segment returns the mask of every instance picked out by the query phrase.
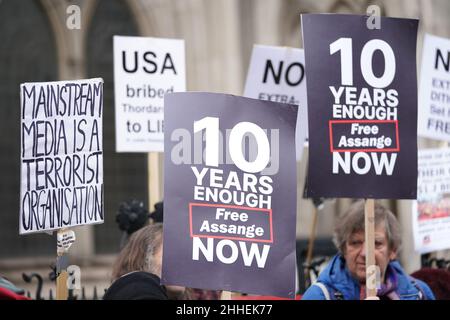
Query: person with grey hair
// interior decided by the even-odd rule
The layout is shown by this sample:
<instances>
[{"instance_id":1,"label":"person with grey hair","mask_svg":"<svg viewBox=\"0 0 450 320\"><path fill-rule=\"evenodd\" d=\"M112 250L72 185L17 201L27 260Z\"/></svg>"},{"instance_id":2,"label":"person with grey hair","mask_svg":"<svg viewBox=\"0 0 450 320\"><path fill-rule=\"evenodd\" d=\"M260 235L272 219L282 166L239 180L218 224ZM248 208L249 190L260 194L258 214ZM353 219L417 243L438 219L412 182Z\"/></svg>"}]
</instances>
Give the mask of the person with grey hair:
<instances>
[{"instance_id":1,"label":"person with grey hair","mask_svg":"<svg viewBox=\"0 0 450 320\"><path fill-rule=\"evenodd\" d=\"M113 270L112 274L113 282L104 295L103 299L108 300L161 300L174 299L184 294L185 288L177 286L162 286L160 283L162 264L163 240L162 234L163 228L161 223L154 223L146 226L133 233L127 243L122 249L118 257L113 266Z\"/></svg>"},{"instance_id":2,"label":"person with grey hair","mask_svg":"<svg viewBox=\"0 0 450 320\"><path fill-rule=\"evenodd\" d=\"M307 289L302 298L304 300L366 300L366 266L364 201L356 201L339 221L335 229L334 242L338 250L338 254L334 256L319 276L316 282ZM378 300L434 300L434 296L430 288L423 282L413 278L406 273L396 259L401 243L399 224L393 213L377 202L375 208L375 263L379 269L380 279L377 294Z\"/></svg>"}]
</instances>

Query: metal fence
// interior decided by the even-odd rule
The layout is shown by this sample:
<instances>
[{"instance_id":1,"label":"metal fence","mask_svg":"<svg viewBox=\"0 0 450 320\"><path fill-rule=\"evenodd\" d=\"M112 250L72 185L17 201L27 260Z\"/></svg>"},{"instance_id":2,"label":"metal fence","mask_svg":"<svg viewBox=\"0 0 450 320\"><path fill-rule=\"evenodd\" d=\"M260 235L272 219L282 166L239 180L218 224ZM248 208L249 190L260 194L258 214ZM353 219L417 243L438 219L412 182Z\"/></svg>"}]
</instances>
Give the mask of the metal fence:
<instances>
[{"instance_id":1,"label":"metal fence","mask_svg":"<svg viewBox=\"0 0 450 320\"><path fill-rule=\"evenodd\" d=\"M43 288L44 278L41 274L37 273L25 274L27 273L22 273L23 280L27 283L36 283L36 289L34 292L26 291L25 296L32 299L37 300L54 300L56 298L52 289L49 288L48 295L44 295ZM96 286L93 287L92 291L88 292L86 288L83 285L81 288L81 293L78 295L74 294L75 290L71 289L68 290L68 300L102 300L104 292L100 293ZM56 288L56 274L54 269L48 274L49 280L55 283Z\"/></svg>"}]
</instances>

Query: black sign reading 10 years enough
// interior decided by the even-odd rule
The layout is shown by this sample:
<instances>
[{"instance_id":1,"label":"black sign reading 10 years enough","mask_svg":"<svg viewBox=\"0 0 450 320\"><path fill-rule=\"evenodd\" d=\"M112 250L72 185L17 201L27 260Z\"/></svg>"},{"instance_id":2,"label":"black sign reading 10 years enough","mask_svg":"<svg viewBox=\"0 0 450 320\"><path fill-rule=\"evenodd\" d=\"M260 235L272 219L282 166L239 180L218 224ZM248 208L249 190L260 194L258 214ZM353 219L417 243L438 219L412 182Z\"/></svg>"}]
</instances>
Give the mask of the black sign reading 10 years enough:
<instances>
[{"instance_id":1,"label":"black sign reading 10 years enough","mask_svg":"<svg viewBox=\"0 0 450 320\"><path fill-rule=\"evenodd\" d=\"M417 187L417 97L416 56L417 20L390 18L381 18L381 28L372 30L367 27L368 16L307 14L302 16L307 87L310 145L307 196L312 197L337 197L403 199L415 199Z\"/></svg>"}]
</instances>

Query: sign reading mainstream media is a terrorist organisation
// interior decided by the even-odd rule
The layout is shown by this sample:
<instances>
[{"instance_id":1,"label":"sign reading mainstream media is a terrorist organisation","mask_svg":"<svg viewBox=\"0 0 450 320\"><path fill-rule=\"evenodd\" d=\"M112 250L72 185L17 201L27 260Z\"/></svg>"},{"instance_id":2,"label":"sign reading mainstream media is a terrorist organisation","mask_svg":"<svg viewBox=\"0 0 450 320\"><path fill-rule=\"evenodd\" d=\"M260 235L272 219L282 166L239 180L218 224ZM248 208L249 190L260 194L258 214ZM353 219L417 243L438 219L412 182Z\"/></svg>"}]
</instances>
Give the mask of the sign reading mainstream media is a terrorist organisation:
<instances>
[{"instance_id":1,"label":"sign reading mainstream media is a terrorist organisation","mask_svg":"<svg viewBox=\"0 0 450 320\"><path fill-rule=\"evenodd\" d=\"M21 186L20 209L20 234L52 230L79 225L102 223L104 219L103 200L103 155L102 132L103 98L103 79L91 79L85 80L21 84Z\"/></svg>"}]
</instances>

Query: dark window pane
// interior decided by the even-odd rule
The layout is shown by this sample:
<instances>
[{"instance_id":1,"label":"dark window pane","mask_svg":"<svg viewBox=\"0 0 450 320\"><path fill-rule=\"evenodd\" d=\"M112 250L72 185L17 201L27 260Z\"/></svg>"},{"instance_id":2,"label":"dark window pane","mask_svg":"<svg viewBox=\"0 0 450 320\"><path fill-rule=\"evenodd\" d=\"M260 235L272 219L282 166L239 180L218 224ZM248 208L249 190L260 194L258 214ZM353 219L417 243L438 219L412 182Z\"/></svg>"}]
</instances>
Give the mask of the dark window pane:
<instances>
[{"instance_id":1,"label":"dark window pane","mask_svg":"<svg viewBox=\"0 0 450 320\"><path fill-rule=\"evenodd\" d=\"M0 245L0 257L12 257L46 255L56 255L56 239L46 234L35 234L19 236L20 184L20 100L19 89L20 83L27 82L53 81L58 80L57 61L56 49L50 24L44 11L37 1L4 0L0 4L0 128L0 144L1 148L0 167Z\"/></svg>"},{"instance_id":2,"label":"dark window pane","mask_svg":"<svg viewBox=\"0 0 450 320\"><path fill-rule=\"evenodd\" d=\"M148 203L147 186L147 154L115 153L115 127L113 61L113 35L138 35L137 27L134 23L130 12L124 0L100 0L92 20L88 36L87 49L88 73L89 77L102 77L104 81L104 114L103 125L104 159L105 212L105 223L94 227L96 252L101 253L118 252L121 234L115 221L115 217L119 204L123 201L135 198Z\"/></svg>"}]
</instances>

